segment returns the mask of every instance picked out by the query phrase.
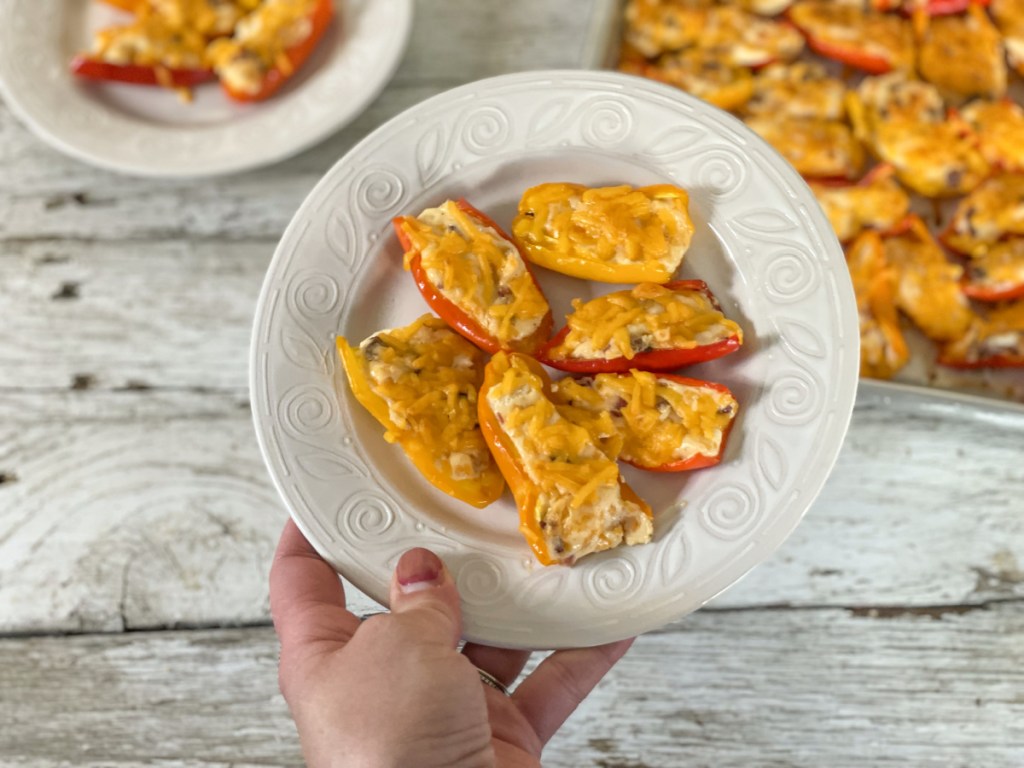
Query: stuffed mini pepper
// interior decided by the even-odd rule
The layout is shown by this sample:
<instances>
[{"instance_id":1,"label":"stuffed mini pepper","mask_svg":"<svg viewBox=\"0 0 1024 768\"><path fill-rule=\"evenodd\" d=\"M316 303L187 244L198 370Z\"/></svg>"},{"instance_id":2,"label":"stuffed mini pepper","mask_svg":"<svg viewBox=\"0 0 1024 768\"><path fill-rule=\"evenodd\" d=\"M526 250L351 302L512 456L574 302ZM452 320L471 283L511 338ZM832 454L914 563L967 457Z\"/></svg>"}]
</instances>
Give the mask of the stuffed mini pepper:
<instances>
[{"instance_id":1,"label":"stuffed mini pepper","mask_svg":"<svg viewBox=\"0 0 1024 768\"><path fill-rule=\"evenodd\" d=\"M686 190L666 184L635 188L626 185L591 189L577 184L551 183L529 188L521 198L511 232L528 260L548 269L582 279L618 283L648 282L665 283L671 279L688 249L694 229L688 210L689 199Z\"/></svg>"},{"instance_id":2,"label":"stuffed mini pepper","mask_svg":"<svg viewBox=\"0 0 1024 768\"><path fill-rule=\"evenodd\" d=\"M993 308L985 317L977 317L963 337L945 346L939 356L939 364L957 368L987 368L1024 367L1024 302L1013 302Z\"/></svg>"},{"instance_id":3,"label":"stuffed mini pepper","mask_svg":"<svg viewBox=\"0 0 1024 768\"><path fill-rule=\"evenodd\" d=\"M672 375L633 370L624 374L602 374L583 379L563 378L552 386L563 417L585 428L608 451L627 463L642 469L661 472L675 472L704 468L720 463L739 406L729 389L720 384Z\"/></svg>"},{"instance_id":4,"label":"stuffed mini pepper","mask_svg":"<svg viewBox=\"0 0 1024 768\"><path fill-rule=\"evenodd\" d=\"M503 479L489 452L478 423L477 402L483 371L483 357L479 350L453 331L441 319L425 314L409 326L377 332L354 348L342 337L337 338L337 347L354 396L386 429L384 437L389 442L398 443L425 478L439 489L476 507L485 507L500 496L504 487Z\"/></svg>"},{"instance_id":5,"label":"stuffed mini pepper","mask_svg":"<svg viewBox=\"0 0 1024 768\"><path fill-rule=\"evenodd\" d=\"M687 280L661 285L646 283L584 302L576 298L566 325L538 354L538 359L554 368L577 373L623 372L633 369L663 371L711 360L736 351L742 345L742 331L738 325L724 316L717 301L702 280Z\"/></svg>"},{"instance_id":6,"label":"stuffed mini pepper","mask_svg":"<svg viewBox=\"0 0 1024 768\"><path fill-rule=\"evenodd\" d=\"M405 252L404 265L411 272L427 304L457 331L486 351L493 353L501 349L531 353L548 339L552 326L551 310L541 290L516 246L499 226L464 200L456 202L449 200L414 217L405 216L394 219L394 227Z\"/></svg>"},{"instance_id":7,"label":"stuffed mini pepper","mask_svg":"<svg viewBox=\"0 0 1024 768\"><path fill-rule=\"evenodd\" d=\"M557 563L569 565L588 554L616 547L650 542L653 526L651 509L621 480L618 465L597 446L587 430L566 420L552 400L551 382L543 368L533 359L521 354L500 352L487 365L479 400L480 424L488 444L514 496L520 514L520 529L540 562L546 565Z\"/></svg>"}]
</instances>

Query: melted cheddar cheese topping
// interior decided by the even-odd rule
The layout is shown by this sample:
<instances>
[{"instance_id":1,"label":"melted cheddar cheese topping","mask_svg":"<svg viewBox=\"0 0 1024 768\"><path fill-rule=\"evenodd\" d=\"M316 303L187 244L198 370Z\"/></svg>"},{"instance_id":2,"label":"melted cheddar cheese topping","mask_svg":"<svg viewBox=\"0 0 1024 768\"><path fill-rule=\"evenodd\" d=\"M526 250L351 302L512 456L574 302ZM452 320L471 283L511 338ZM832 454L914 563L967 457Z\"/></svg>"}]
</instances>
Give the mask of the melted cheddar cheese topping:
<instances>
[{"instance_id":1,"label":"melted cheddar cheese topping","mask_svg":"<svg viewBox=\"0 0 1024 768\"><path fill-rule=\"evenodd\" d=\"M841 186L832 186L812 183L811 188L829 220L840 242L850 241L863 230L870 228L884 230L895 227L909 212L910 200L906 192L892 177L891 172L868 179L866 183Z\"/></svg>"},{"instance_id":2,"label":"melted cheddar cheese topping","mask_svg":"<svg viewBox=\"0 0 1024 768\"><path fill-rule=\"evenodd\" d=\"M97 58L108 63L119 65L158 66L175 69L198 69L208 66L207 50L210 38L230 34L243 15L257 6L259 0L147 0L132 7L137 17L132 23L103 29L94 36L92 52Z\"/></svg>"},{"instance_id":3,"label":"melted cheddar cheese topping","mask_svg":"<svg viewBox=\"0 0 1024 768\"><path fill-rule=\"evenodd\" d=\"M919 219L908 233L884 238L885 258L897 271L896 305L930 338L937 340L949 340L958 338L964 334L974 318L968 301L961 289L962 267L947 260L945 254Z\"/></svg>"},{"instance_id":4,"label":"melted cheddar cheese topping","mask_svg":"<svg viewBox=\"0 0 1024 768\"><path fill-rule=\"evenodd\" d=\"M764 114L747 117L745 123L770 144L792 164L805 177L851 177L858 174L864 162L864 150L848 126L839 121L810 118L789 118Z\"/></svg>"},{"instance_id":5,"label":"melted cheddar cheese topping","mask_svg":"<svg viewBox=\"0 0 1024 768\"><path fill-rule=\"evenodd\" d=\"M794 5L789 12L789 19L810 38L835 47L860 51L865 55L876 57L888 61L893 69L908 71L914 68L914 32L911 23L898 15L865 11L861 4L836 2L836 0L808 0Z\"/></svg>"},{"instance_id":6,"label":"melted cheddar cheese topping","mask_svg":"<svg viewBox=\"0 0 1024 768\"><path fill-rule=\"evenodd\" d=\"M861 344L861 375L885 379L890 378L908 362L909 350L900 328L895 301L897 272L887 264L881 236L877 232L868 230L857 237L847 250L847 262L857 301Z\"/></svg>"},{"instance_id":7,"label":"melted cheddar cheese topping","mask_svg":"<svg viewBox=\"0 0 1024 768\"><path fill-rule=\"evenodd\" d=\"M742 342L742 331L736 323L726 318L707 295L699 291L674 291L654 283L643 283L633 288L605 295L586 302L579 299L573 300L573 312L567 318L568 332L562 343L548 351L551 358L600 359L633 358L637 353L671 349L685 349L711 344L735 336Z\"/></svg>"},{"instance_id":8,"label":"melted cheddar cheese topping","mask_svg":"<svg viewBox=\"0 0 1024 768\"><path fill-rule=\"evenodd\" d=\"M984 181L969 195L960 201L954 214L945 240L950 247L974 257L981 257L998 240L1008 235L1024 235L1024 174L1005 174Z\"/></svg>"},{"instance_id":9,"label":"melted cheddar cheese topping","mask_svg":"<svg viewBox=\"0 0 1024 768\"><path fill-rule=\"evenodd\" d=\"M1024 109L1014 102L1005 99L997 101L976 100L967 105L960 113L975 132L980 143L980 150L983 156L990 165L1009 171L1024 171Z\"/></svg>"},{"instance_id":10,"label":"melted cheddar cheese topping","mask_svg":"<svg viewBox=\"0 0 1024 768\"><path fill-rule=\"evenodd\" d=\"M695 45L699 39L712 3L708 0L684 0L672 3L664 3L659 0L630 0L626 6L625 17L627 22L626 41L646 57L654 57L664 52L678 50Z\"/></svg>"},{"instance_id":11,"label":"melted cheddar cheese topping","mask_svg":"<svg viewBox=\"0 0 1024 768\"><path fill-rule=\"evenodd\" d=\"M995 243L983 256L971 260L966 267L968 278L972 285L995 292L1008 290L1024 283L1024 238L1014 236L1013 238Z\"/></svg>"},{"instance_id":12,"label":"melted cheddar cheese topping","mask_svg":"<svg viewBox=\"0 0 1024 768\"><path fill-rule=\"evenodd\" d=\"M832 121L842 120L845 116L846 86L841 80L828 76L826 69L820 64L812 62L796 62L791 64L772 64L759 71L754 81L754 93L744 109L749 114L769 115L792 118L813 118Z\"/></svg>"},{"instance_id":13,"label":"melted cheddar cheese topping","mask_svg":"<svg viewBox=\"0 0 1024 768\"><path fill-rule=\"evenodd\" d=\"M1024 0L992 0L989 8L996 25L1003 35L1008 61L1018 73L1024 74Z\"/></svg>"},{"instance_id":14,"label":"melted cheddar cheese topping","mask_svg":"<svg viewBox=\"0 0 1024 768\"><path fill-rule=\"evenodd\" d=\"M569 420L584 427L597 442L626 461L642 467L652 468L688 460L698 456L713 458L720 454L726 430L738 411L738 404L730 394L711 387L693 386L648 372L633 370L626 374L599 374L591 379L564 378L553 386L560 411Z\"/></svg>"},{"instance_id":15,"label":"melted cheddar cheese topping","mask_svg":"<svg viewBox=\"0 0 1024 768\"><path fill-rule=\"evenodd\" d=\"M966 14L942 16L928 19L926 29L919 42L918 55L918 68L921 75L944 91L955 96L982 96L997 98L1005 94L1007 86L1007 72L1001 36L984 10L973 3Z\"/></svg>"},{"instance_id":16,"label":"melted cheddar cheese topping","mask_svg":"<svg viewBox=\"0 0 1024 768\"><path fill-rule=\"evenodd\" d=\"M231 90L242 93L255 94L259 92L266 74L275 67L284 75L291 75L293 68L286 51L304 42L313 32L311 17L318 0L264 0L257 9L243 18L236 26L232 37L213 40L207 52L208 59L220 78Z\"/></svg>"},{"instance_id":17,"label":"melted cheddar cheese topping","mask_svg":"<svg viewBox=\"0 0 1024 768\"><path fill-rule=\"evenodd\" d=\"M660 56L651 64L642 68L640 74L674 86L694 95L721 109L736 110L744 106L754 94L754 81L748 68L732 63L726 51L718 49L691 48L682 51L666 53Z\"/></svg>"},{"instance_id":18,"label":"melted cheddar cheese topping","mask_svg":"<svg viewBox=\"0 0 1024 768\"><path fill-rule=\"evenodd\" d=\"M891 73L883 76L865 79L848 105L857 136L870 146L879 159L894 166L899 180L915 191L930 197L945 197L959 195L971 190L989 174L991 168L979 148L976 136L964 120L947 118L941 94L933 85L907 79L903 73Z\"/></svg>"},{"instance_id":19,"label":"melted cheddar cheese topping","mask_svg":"<svg viewBox=\"0 0 1024 768\"><path fill-rule=\"evenodd\" d=\"M642 506L623 497L618 466L595 445L586 429L573 424L563 417L545 392L543 380L518 357L498 354L496 363L506 365L501 377L486 393L487 403L518 456L524 472L537 489L535 508L520 513L533 515L552 559L568 564L587 554L626 544L640 544L650 540L653 528L651 519Z\"/></svg>"},{"instance_id":20,"label":"melted cheddar cheese topping","mask_svg":"<svg viewBox=\"0 0 1024 768\"><path fill-rule=\"evenodd\" d=\"M438 207L425 210L417 218L403 217L400 224L413 247L405 256L405 268L409 268L411 259L418 253L428 279L441 295L464 311L505 348L516 348L538 330L543 319L550 310L546 300L530 274L516 246L492 227L478 220L450 200Z\"/></svg>"},{"instance_id":21,"label":"melted cheddar cheese topping","mask_svg":"<svg viewBox=\"0 0 1024 768\"><path fill-rule=\"evenodd\" d=\"M513 236L529 260L547 268L577 277L611 282L668 281L681 262L689 246L694 230L688 211L688 195L684 189L666 184L637 188L626 185L591 189L576 184L550 183L529 188L521 198L513 225Z\"/></svg>"},{"instance_id":22,"label":"melted cheddar cheese topping","mask_svg":"<svg viewBox=\"0 0 1024 768\"><path fill-rule=\"evenodd\" d=\"M478 424L477 398L483 370L482 353L438 318L426 314L409 326L379 332L360 343L356 356L360 372L365 378L373 394L386 404L386 413L373 413L386 425L385 440L402 445L408 452L432 457L436 471L456 481L476 479L495 469Z\"/></svg>"},{"instance_id":23,"label":"melted cheddar cheese topping","mask_svg":"<svg viewBox=\"0 0 1024 768\"><path fill-rule=\"evenodd\" d=\"M990 312L986 318L976 318L970 329L962 338L947 346L945 353L951 357L971 363L983 362L989 358L1002 357L1024 360L1024 302L1017 301L998 306Z\"/></svg>"}]
</instances>

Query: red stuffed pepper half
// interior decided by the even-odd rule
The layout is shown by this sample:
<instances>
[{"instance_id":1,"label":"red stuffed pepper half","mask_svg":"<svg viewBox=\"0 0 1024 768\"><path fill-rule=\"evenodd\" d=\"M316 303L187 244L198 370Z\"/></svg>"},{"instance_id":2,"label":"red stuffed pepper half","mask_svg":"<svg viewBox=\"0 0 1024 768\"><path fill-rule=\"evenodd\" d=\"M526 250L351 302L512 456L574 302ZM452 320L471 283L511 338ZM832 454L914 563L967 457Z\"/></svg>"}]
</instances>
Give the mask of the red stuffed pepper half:
<instances>
[{"instance_id":1,"label":"red stuffed pepper half","mask_svg":"<svg viewBox=\"0 0 1024 768\"><path fill-rule=\"evenodd\" d=\"M631 289L604 295L586 302L576 299L565 327L538 352L538 359L553 368L576 373L626 372L631 369L665 371L718 358L735 351L742 345L743 332L737 324L724 316L716 299L702 280L685 280L664 284L642 283Z\"/></svg>"},{"instance_id":2,"label":"red stuffed pepper half","mask_svg":"<svg viewBox=\"0 0 1024 768\"><path fill-rule=\"evenodd\" d=\"M553 385L554 396L564 417L586 429L605 452L641 469L659 472L679 472L713 466L721 461L739 406L729 389L721 384L668 374L634 370L623 374L602 374L582 379L564 378Z\"/></svg>"},{"instance_id":3,"label":"red stuffed pepper half","mask_svg":"<svg viewBox=\"0 0 1024 768\"><path fill-rule=\"evenodd\" d=\"M404 262L429 306L457 331L481 348L492 353L503 350L533 353L548 340L552 326L551 309L519 249L498 225L464 200L449 200L414 217L404 216L394 219L394 227L405 253Z\"/></svg>"}]
</instances>

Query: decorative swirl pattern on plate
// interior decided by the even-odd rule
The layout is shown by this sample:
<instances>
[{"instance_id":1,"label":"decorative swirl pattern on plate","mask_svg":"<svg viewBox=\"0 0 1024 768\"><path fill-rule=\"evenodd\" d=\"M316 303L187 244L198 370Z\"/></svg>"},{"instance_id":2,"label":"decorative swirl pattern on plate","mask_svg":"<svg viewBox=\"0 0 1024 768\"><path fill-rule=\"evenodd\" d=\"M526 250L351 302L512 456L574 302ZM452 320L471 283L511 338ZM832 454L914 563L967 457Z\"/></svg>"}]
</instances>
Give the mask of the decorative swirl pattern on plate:
<instances>
[{"instance_id":1,"label":"decorative swirl pattern on plate","mask_svg":"<svg viewBox=\"0 0 1024 768\"><path fill-rule=\"evenodd\" d=\"M635 121L630 104L618 98L600 98L594 100L585 106L580 115L580 122L582 126L582 137L585 142L597 148L611 148L623 143L632 135Z\"/></svg>"},{"instance_id":2,"label":"decorative swirl pattern on plate","mask_svg":"<svg viewBox=\"0 0 1024 768\"><path fill-rule=\"evenodd\" d=\"M771 382L768 397L769 405L767 416L777 423L792 426L803 425L808 423L819 415L823 406L821 385L807 370L791 369Z\"/></svg>"},{"instance_id":3,"label":"decorative swirl pattern on plate","mask_svg":"<svg viewBox=\"0 0 1024 768\"><path fill-rule=\"evenodd\" d=\"M632 556L624 551L618 551L614 557L606 555L603 561L588 568L583 583L583 594L592 604L608 607L627 602L635 597L644 584L646 576L642 569L638 567Z\"/></svg>"},{"instance_id":4,"label":"decorative swirl pattern on plate","mask_svg":"<svg viewBox=\"0 0 1024 768\"><path fill-rule=\"evenodd\" d=\"M507 579L496 563L491 559L477 557L464 561L459 565L456 580L460 596L463 601L471 605L489 605L501 597L508 583Z\"/></svg>"},{"instance_id":5,"label":"decorative swirl pattern on plate","mask_svg":"<svg viewBox=\"0 0 1024 768\"><path fill-rule=\"evenodd\" d=\"M794 526L822 486L838 452L857 388L857 313L842 254L823 218L803 215L817 204L796 174L759 138L705 105L664 86L610 73L520 73L466 86L422 103L368 137L325 177L300 210L269 270L260 307L253 350L254 410L267 464L277 480L292 511L340 534L330 549L339 564L354 563L355 584L372 593L385 593L393 564L407 548L421 544L448 554L466 599L465 633L476 641L519 647L560 647L607 642L675 620L722 590L774 550ZM490 536L478 538L481 521L516 515L507 498L482 514L438 493L414 495L371 464L363 444L381 437L375 423L353 412L353 398L335 398L332 366L309 367L359 311L359 322L385 328L410 321L416 310L387 296L367 303L366 281L401 272L398 248L366 249L368 235L388 231L391 217L410 201L461 193L483 180L493 201L515 202L525 185L551 179L541 176L555 147L568 149L558 160L584 183L605 183L632 163L637 180L663 178L691 188L706 233L721 249L715 288L746 329L751 342L743 353L723 359L715 376L726 383L749 382L757 391L742 403L728 460L679 484L679 491L661 495L658 509L655 542L597 556L570 568L535 564L527 546L493 549ZM274 312L275 296L286 291L288 312ZM317 274L336 281L336 291Z\"/></svg>"},{"instance_id":6,"label":"decorative swirl pattern on plate","mask_svg":"<svg viewBox=\"0 0 1024 768\"><path fill-rule=\"evenodd\" d=\"M392 169L379 167L366 171L354 184L356 203L361 211L369 217L375 218L396 210L406 197L406 180Z\"/></svg>"},{"instance_id":7,"label":"decorative swirl pattern on plate","mask_svg":"<svg viewBox=\"0 0 1024 768\"><path fill-rule=\"evenodd\" d=\"M734 154L722 149L701 150L700 158L695 164L693 172L696 182L695 186L710 193L717 200L727 200L739 194L745 187L750 167Z\"/></svg>"},{"instance_id":8,"label":"decorative swirl pattern on plate","mask_svg":"<svg viewBox=\"0 0 1024 768\"><path fill-rule=\"evenodd\" d=\"M821 289L821 272L813 268L814 260L805 249L795 244L788 244L770 254L766 269L764 285L768 296L775 302L786 304L797 303Z\"/></svg>"},{"instance_id":9,"label":"decorative swirl pattern on plate","mask_svg":"<svg viewBox=\"0 0 1024 768\"><path fill-rule=\"evenodd\" d=\"M731 541L742 537L754 529L758 525L761 509L755 493L745 485L735 484L718 487L707 499L700 509L700 522L707 531L718 538Z\"/></svg>"},{"instance_id":10,"label":"decorative swirl pattern on plate","mask_svg":"<svg viewBox=\"0 0 1024 768\"><path fill-rule=\"evenodd\" d=\"M279 422L290 435L298 437L308 437L332 432L337 418L334 394L329 394L315 385L309 384L294 387L282 396L278 408Z\"/></svg>"},{"instance_id":11,"label":"decorative swirl pattern on plate","mask_svg":"<svg viewBox=\"0 0 1024 768\"><path fill-rule=\"evenodd\" d=\"M339 509L335 518L335 528L344 539L379 546L382 538L386 538L395 526L397 515L391 499L378 491L364 490L352 494Z\"/></svg>"},{"instance_id":12,"label":"decorative swirl pattern on plate","mask_svg":"<svg viewBox=\"0 0 1024 768\"><path fill-rule=\"evenodd\" d=\"M467 149L475 154L483 155L506 144L512 131L512 121L510 116L503 110L495 106L483 106L475 109L469 116L461 130L462 142Z\"/></svg>"}]
</instances>

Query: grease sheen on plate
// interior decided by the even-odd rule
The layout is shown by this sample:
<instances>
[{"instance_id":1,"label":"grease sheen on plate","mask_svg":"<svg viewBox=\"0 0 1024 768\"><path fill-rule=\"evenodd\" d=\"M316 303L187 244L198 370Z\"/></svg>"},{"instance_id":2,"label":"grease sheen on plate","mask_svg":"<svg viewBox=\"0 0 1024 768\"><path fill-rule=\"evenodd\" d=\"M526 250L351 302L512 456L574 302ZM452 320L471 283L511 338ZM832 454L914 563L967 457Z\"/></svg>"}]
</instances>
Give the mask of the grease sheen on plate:
<instances>
[{"instance_id":1,"label":"grease sheen on plate","mask_svg":"<svg viewBox=\"0 0 1024 768\"><path fill-rule=\"evenodd\" d=\"M427 546L443 557L455 575L463 597L467 638L508 647L549 648L600 644L650 630L693 611L767 557L793 530L823 485L836 459L851 413L857 384L858 338L855 304L838 244L808 188L775 152L734 119L670 88L620 74L559 71L507 75L454 89L412 108L375 131L331 168L300 208L277 248L257 307L251 358L251 383L258 439L273 480L300 528L342 574L377 601L384 601L394 562L410 546ZM626 480L642 491L656 513L654 543L591 556L572 568L538 566L517 530L518 516L510 497L477 511L435 490L412 469L399 449L382 441L379 427L350 396L334 352L335 334L359 340L382 328L408 324L426 308L402 262L402 251L391 229L391 218L462 196L506 227L522 192L537 183L565 179L586 185L675 183L689 190L696 233L679 276L703 278L747 335L740 353L686 370L688 375L727 383L742 405L723 464L685 477L655 477L625 468ZM543 271L544 288L559 323L573 297L589 298L616 289Z\"/></svg>"}]
</instances>

